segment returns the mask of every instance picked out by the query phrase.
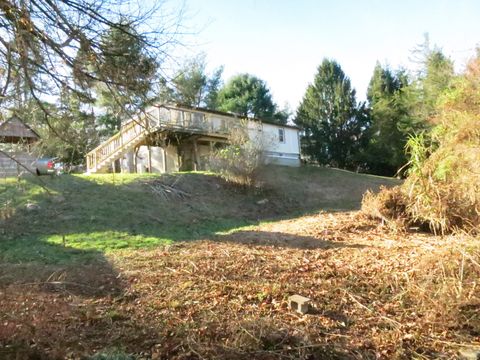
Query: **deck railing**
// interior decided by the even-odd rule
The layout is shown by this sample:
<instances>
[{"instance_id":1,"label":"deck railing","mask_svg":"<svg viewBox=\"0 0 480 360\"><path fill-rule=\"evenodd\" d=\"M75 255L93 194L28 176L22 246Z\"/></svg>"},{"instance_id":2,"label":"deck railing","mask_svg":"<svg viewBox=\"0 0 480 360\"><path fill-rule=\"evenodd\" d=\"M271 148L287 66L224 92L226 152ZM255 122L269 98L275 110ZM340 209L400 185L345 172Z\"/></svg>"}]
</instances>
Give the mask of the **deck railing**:
<instances>
[{"instance_id":1,"label":"deck railing","mask_svg":"<svg viewBox=\"0 0 480 360\"><path fill-rule=\"evenodd\" d=\"M161 106L159 107L152 107L146 111L147 116L149 120L150 127L171 128L181 130L188 130L213 135L228 135L232 129L239 126L240 124L239 120L216 114L192 109L186 109L179 107Z\"/></svg>"}]
</instances>

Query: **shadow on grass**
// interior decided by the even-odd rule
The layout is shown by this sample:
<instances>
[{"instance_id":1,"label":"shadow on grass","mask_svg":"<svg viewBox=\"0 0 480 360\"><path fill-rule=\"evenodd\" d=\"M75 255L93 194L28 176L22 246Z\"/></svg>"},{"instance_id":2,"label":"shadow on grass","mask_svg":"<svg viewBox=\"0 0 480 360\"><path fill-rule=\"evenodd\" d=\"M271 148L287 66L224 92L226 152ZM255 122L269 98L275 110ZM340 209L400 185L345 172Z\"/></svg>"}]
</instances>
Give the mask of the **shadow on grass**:
<instances>
[{"instance_id":1,"label":"shadow on grass","mask_svg":"<svg viewBox=\"0 0 480 360\"><path fill-rule=\"evenodd\" d=\"M9 288L13 291L23 292L34 288L44 292L67 292L71 295L91 297L101 297L107 295L116 295L121 293L125 287L118 272L107 260L102 252L94 250L81 250L62 247L58 245L46 244L31 244L28 250L20 244L8 251L16 254L14 259L3 258L0 262L0 288ZM31 259L34 252L41 256L48 256L48 259ZM27 255L22 258L22 253Z\"/></svg>"},{"instance_id":2,"label":"shadow on grass","mask_svg":"<svg viewBox=\"0 0 480 360\"><path fill-rule=\"evenodd\" d=\"M129 284L113 265L106 259L102 251L71 248L31 239L0 241L1 252L0 257L0 359L60 359L69 358L72 351L79 359L81 354L92 354L98 345L107 346L114 340L104 338L105 330L116 315L103 310L103 314L98 311L113 299L122 297L128 292ZM142 326L127 329L132 332L143 331ZM93 338L95 345L83 339Z\"/></svg>"}]
</instances>

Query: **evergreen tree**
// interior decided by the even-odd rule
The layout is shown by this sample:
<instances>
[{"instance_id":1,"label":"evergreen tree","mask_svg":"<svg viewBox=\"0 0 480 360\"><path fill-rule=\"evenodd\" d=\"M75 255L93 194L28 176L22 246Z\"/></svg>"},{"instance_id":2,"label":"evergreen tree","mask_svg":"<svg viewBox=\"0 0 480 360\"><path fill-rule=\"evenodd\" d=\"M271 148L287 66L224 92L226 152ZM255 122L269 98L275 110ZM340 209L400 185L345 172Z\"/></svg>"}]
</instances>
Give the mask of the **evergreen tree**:
<instances>
[{"instance_id":1,"label":"evergreen tree","mask_svg":"<svg viewBox=\"0 0 480 360\"><path fill-rule=\"evenodd\" d=\"M152 98L152 87L158 66L154 58L150 57L146 50L141 37L130 22L122 21L108 29L103 35L101 40L102 56L97 62L95 70L97 78L102 80L97 83L97 89L99 104L105 110L105 114L98 118L105 127L113 132L120 128L122 117L129 113L134 112L145 107Z\"/></svg>"},{"instance_id":2,"label":"evergreen tree","mask_svg":"<svg viewBox=\"0 0 480 360\"><path fill-rule=\"evenodd\" d=\"M97 145L99 141L93 109L85 105L76 92L69 91L69 89L65 89L61 94L58 102L54 104L45 102L42 103L42 109L35 100L29 100L22 109L20 116L36 129L40 136L40 140L36 150L39 154L47 156L58 156L68 164L80 164L84 162L84 157L86 153ZM49 111L49 121L48 126L44 122L44 110Z\"/></svg>"},{"instance_id":3,"label":"evergreen tree","mask_svg":"<svg viewBox=\"0 0 480 360\"><path fill-rule=\"evenodd\" d=\"M444 55L437 47L432 50L427 50L423 64L424 69L419 78L419 86L421 94L419 110L424 112L421 115L427 120L435 114L437 107L437 100L449 86L454 78L454 70L453 61Z\"/></svg>"},{"instance_id":4,"label":"evergreen tree","mask_svg":"<svg viewBox=\"0 0 480 360\"><path fill-rule=\"evenodd\" d=\"M408 78L405 72L401 71L394 73L387 67L383 67L377 62L367 92L371 125L369 131L369 143L364 157L367 171L383 175L393 175L406 163L405 146L409 134L413 132L416 127L411 113L412 105L415 101L415 93L408 86Z\"/></svg>"},{"instance_id":5,"label":"evergreen tree","mask_svg":"<svg viewBox=\"0 0 480 360\"><path fill-rule=\"evenodd\" d=\"M286 111L277 111L277 106L274 102L269 89L264 81L250 74L240 74L230 79L226 85L219 91L218 98L218 110L234 112L246 117L252 117L270 121L282 124L286 123L288 116Z\"/></svg>"},{"instance_id":6,"label":"evergreen tree","mask_svg":"<svg viewBox=\"0 0 480 360\"><path fill-rule=\"evenodd\" d=\"M416 77L412 83L412 87L416 92L414 109L415 114L418 118L422 118L425 123L434 116L438 108L437 100L448 88L455 77L453 61L444 54L441 49L436 46L431 46L428 33L427 33L422 44L418 45L412 52L413 60L419 67Z\"/></svg>"},{"instance_id":7,"label":"evergreen tree","mask_svg":"<svg viewBox=\"0 0 480 360\"><path fill-rule=\"evenodd\" d=\"M206 73L206 63L204 54L188 60L178 71L172 80L170 87L167 87L167 94L163 100L170 101L174 101L181 104L198 107L205 107L214 110L217 106L217 98L219 89L222 83L222 79L223 67L219 67L210 75Z\"/></svg>"},{"instance_id":8,"label":"evergreen tree","mask_svg":"<svg viewBox=\"0 0 480 360\"><path fill-rule=\"evenodd\" d=\"M60 134L61 138L57 137L49 131L48 138L42 139L43 146L52 147L51 144L57 142L57 148L47 152L61 156L67 163L74 164L79 164L84 162L84 158L86 153L98 145L99 139L96 127L96 120L93 112L93 108L85 105L84 98L78 95L79 93L65 90L61 95L59 103L57 107L57 114L54 123L56 132ZM52 142L47 139L53 140Z\"/></svg>"},{"instance_id":9,"label":"evergreen tree","mask_svg":"<svg viewBox=\"0 0 480 360\"><path fill-rule=\"evenodd\" d=\"M364 105L357 106L355 95L355 91L351 86L350 80L345 74L338 63L332 60L324 59L317 71L313 83L309 85L296 114L295 123L305 130L302 140L303 152L311 158L321 164L352 169L356 168L358 157L364 142L364 134L369 122Z\"/></svg>"},{"instance_id":10,"label":"evergreen tree","mask_svg":"<svg viewBox=\"0 0 480 360\"><path fill-rule=\"evenodd\" d=\"M427 132L431 126L430 120L435 114L437 108L437 99L448 87L454 77L453 63L438 48L430 49L428 38L425 42L416 52L421 69L415 79L410 80L406 72L402 70L394 72L387 67L383 67L377 63L367 91L371 124L369 135L369 144L364 157L366 170L380 175L395 175L399 169L403 168L407 160L405 153L405 148L408 138L423 131Z\"/></svg>"},{"instance_id":11,"label":"evergreen tree","mask_svg":"<svg viewBox=\"0 0 480 360\"><path fill-rule=\"evenodd\" d=\"M204 99L205 107L214 110L218 109L219 104L218 103L218 95L221 88L223 84L222 78L223 72L223 65L214 71L210 76L207 82L207 93Z\"/></svg>"}]
</instances>

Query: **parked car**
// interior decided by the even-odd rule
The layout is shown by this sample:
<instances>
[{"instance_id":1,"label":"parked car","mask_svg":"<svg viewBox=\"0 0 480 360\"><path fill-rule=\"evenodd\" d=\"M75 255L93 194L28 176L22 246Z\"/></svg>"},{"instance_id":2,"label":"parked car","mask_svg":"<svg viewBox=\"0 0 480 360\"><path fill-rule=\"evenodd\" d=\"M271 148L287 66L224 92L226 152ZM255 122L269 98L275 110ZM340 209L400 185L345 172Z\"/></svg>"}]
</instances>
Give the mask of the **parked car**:
<instances>
[{"instance_id":1,"label":"parked car","mask_svg":"<svg viewBox=\"0 0 480 360\"><path fill-rule=\"evenodd\" d=\"M41 175L58 175L62 173L63 171L64 166L62 162L60 162L58 158L54 158L50 157L51 158L42 158L37 160L36 163L36 174L40 176Z\"/></svg>"}]
</instances>

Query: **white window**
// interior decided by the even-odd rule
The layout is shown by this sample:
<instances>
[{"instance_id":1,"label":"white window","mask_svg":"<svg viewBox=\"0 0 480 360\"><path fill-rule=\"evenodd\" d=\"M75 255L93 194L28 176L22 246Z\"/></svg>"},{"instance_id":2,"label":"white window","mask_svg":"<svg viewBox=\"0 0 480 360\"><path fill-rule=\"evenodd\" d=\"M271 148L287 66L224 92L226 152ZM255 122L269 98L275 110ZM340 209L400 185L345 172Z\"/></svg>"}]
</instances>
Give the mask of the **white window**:
<instances>
[{"instance_id":1,"label":"white window","mask_svg":"<svg viewBox=\"0 0 480 360\"><path fill-rule=\"evenodd\" d=\"M283 128L279 128L278 130L278 134L279 142L281 143L285 143L285 132Z\"/></svg>"}]
</instances>

